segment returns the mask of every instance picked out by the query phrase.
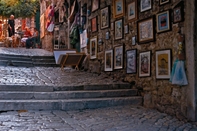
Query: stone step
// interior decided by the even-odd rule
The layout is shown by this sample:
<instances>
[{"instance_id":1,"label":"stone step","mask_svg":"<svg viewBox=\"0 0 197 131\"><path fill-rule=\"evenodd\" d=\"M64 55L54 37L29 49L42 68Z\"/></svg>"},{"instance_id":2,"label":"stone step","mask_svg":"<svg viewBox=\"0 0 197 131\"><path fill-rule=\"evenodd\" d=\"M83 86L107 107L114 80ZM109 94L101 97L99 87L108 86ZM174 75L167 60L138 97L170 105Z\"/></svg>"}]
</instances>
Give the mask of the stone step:
<instances>
[{"instance_id":1,"label":"stone step","mask_svg":"<svg viewBox=\"0 0 197 131\"><path fill-rule=\"evenodd\" d=\"M68 110L75 110L92 109L106 107L112 106L127 105L142 105L142 97L140 96L133 96L131 97L125 97L107 98L100 98L82 99L77 99L59 100L0 100L0 111L19 110Z\"/></svg>"},{"instance_id":2,"label":"stone step","mask_svg":"<svg viewBox=\"0 0 197 131\"><path fill-rule=\"evenodd\" d=\"M28 85L0 85L0 91L11 91L28 92L45 92L62 91L75 91L86 90L84 91L93 90L108 90L125 89L130 89L133 87L130 84L126 83L122 84L108 84L92 85L87 85L71 86L47 86L31 85L26 86Z\"/></svg>"},{"instance_id":3,"label":"stone step","mask_svg":"<svg viewBox=\"0 0 197 131\"><path fill-rule=\"evenodd\" d=\"M48 100L65 99L75 99L92 98L99 98L116 97L121 97L132 96L136 96L137 94L137 90L135 89L120 89L118 90L106 90L88 91L65 91L47 92L17 92L19 91L11 92L0 92L0 100L36 100Z\"/></svg>"}]
</instances>

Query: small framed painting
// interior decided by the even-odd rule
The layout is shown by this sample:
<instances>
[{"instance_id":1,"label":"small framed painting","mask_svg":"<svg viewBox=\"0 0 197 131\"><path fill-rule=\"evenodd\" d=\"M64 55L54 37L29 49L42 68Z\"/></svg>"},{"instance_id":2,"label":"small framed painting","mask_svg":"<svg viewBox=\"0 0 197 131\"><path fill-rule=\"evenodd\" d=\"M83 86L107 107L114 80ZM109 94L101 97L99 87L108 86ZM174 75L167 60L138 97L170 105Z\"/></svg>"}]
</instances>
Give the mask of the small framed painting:
<instances>
[{"instance_id":1,"label":"small framed painting","mask_svg":"<svg viewBox=\"0 0 197 131\"><path fill-rule=\"evenodd\" d=\"M114 30L115 36L115 40L122 39L123 37L123 29L124 31L123 27L124 29L123 23L123 19L123 18L116 21L115 22L114 26L115 30L114 28L115 32Z\"/></svg>"},{"instance_id":2,"label":"small framed painting","mask_svg":"<svg viewBox=\"0 0 197 131\"><path fill-rule=\"evenodd\" d=\"M183 1L181 2L175 7L174 6L173 13L173 23L176 23L184 21L184 5Z\"/></svg>"},{"instance_id":3,"label":"small framed painting","mask_svg":"<svg viewBox=\"0 0 197 131\"><path fill-rule=\"evenodd\" d=\"M90 39L90 59L96 59L97 57L97 47L98 43L97 36L96 36Z\"/></svg>"},{"instance_id":4,"label":"small framed painting","mask_svg":"<svg viewBox=\"0 0 197 131\"><path fill-rule=\"evenodd\" d=\"M132 45L135 46L136 44L136 37L134 37L136 36L132 37Z\"/></svg>"},{"instance_id":5,"label":"small framed painting","mask_svg":"<svg viewBox=\"0 0 197 131\"><path fill-rule=\"evenodd\" d=\"M113 71L113 50L107 50L109 51L105 51L105 60L104 67L104 71Z\"/></svg>"},{"instance_id":6,"label":"small framed painting","mask_svg":"<svg viewBox=\"0 0 197 131\"><path fill-rule=\"evenodd\" d=\"M91 5L92 12L93 12L99 9L100 4L100 0L91 0L91 3L92 7Z\"/></svg>"},{"instance_id":7,"label":"small framed painting","mask_svg":"<svg viewBox=\"0 0 197 131\"><path fill-rule=\"evenodd\" d=\"M171 49L168 49L164 50L157 50L156 53L156 60L155 58L156 62L156 79L170 79L171 69Z\"/></svg>"},{"instance_id":8,"label":"small framed painting","mask_svg":"<svg viewBox=\"0 0 197 131\"><path fill-rule=\"evenodd\" d=\"M130 26L126 25L124 27L124 33L127 34L129 33L129 27Z\"/></svg>"},{"instance_id":9,"label":"small framed painting","mask_svg":"<svg viewBox=\"0 0 197 131\"><path fill-rule=\"evenodd\" d=\"M147 51L145 52L141 52L139 55L139 77L146 77L151 76L151 51Z\"/></svg>"},{"instance_id":10,"label":"small framed painting","mask_svg":"<svg viewBox=\"0 0 197 131\"><path fill-rule=\"evenodd\" d=\"M127 50L126 53L126 73L131 74L136 74L137 72L137 49L133 49L131 50Z\"/></svg>"},{"instance_id":11,"label":"small framed painting","mask_svg":"<svg viewBox=\"0 0 197 131\"><path fill-rule=\"evenodd\" d=\"M125 6L124 8L125 4L125 2L124 4L125 0L113 0L113 14L114 18L118 18L119 17L124 16L125 10Z\"/></svg>"},{"instance_id":12,"label":"small framed painting","mask_svg":"<svg viewBox=\"0 0 197 131\"><path fill-rule=\"evenodd\" d=\"M91 31L94 32L98 31L98 26L97 21L98 23L97 19L98 21L97 16L91 19Z\"/></svg>"},{"instance_id":13,"label":"small framed painting","mask_svg":"<svg viewBox=\"0 0 197 131\"><path fill-rule=\"evenodd\" d=\"M171 1L169 0L159 0L159 5L163 5L169 3Z\"/></svg>"},{"instance_id":14,"label":"small framed painting","mask_svg":"<svg viewBox=\"0 0 197 131\"><path fill-rule=\"evenodd\" d=\"M172 30L171 29L170 13L170 11L169 10L162 12L156 15L157 27L157 33L161 33L164 32Z\"/></svg>"},{"instance_id":15,"label":"small framed painting","mask_svg":"<svg viewBox=\"0 0 197 131\"><path fill-rule=\"evenodd\" d=\"M114 47L114 69L122 69L124 64L124 45L122 45Z\"/></svg>"},{"instance_id":16,"label":"small framed painting","mask_svg":"<svg viewBox=\"0 0 197 131\"><path fill-rule=\"evenodd\" d=\"M152 0L140 0L140 12L143 12L151 9L152 7Z\"/></svg>"},{"instance_id":17,"label":"small framed painting","mask_svg":"<svg viewBox=\"0 0 197 131\"><path fill-rule=\"evenodd\" d=\"M150 17L150 18L145 19L137 22L137 26L138 32L137 30L138 34L137 39L138 39L138 43L145 43L150 42L155 40L155 34L154 21L154 17Z\"/></svg>"},{"instance_id":18,"label":"small framed painting","mask_svg":"<svg viewBox=\"0 0 197 131\"><path fill-rule=\"evenodd\" d=\"M137 19L137 11L138 13L137 8L137 0L134 0L134 1L129 4L128 3L127 10L127 16L128 14L127 18L128 16L128 21L133 21Z\"/></svg>"},{"instance_id":19,"label":"small framed painting","mask_svg":"<svg viewBox=\"0 0 197 131\"><path fill-rule=\"evenodd\" d=\"M100 23L101 26L101 29L104 29L109 27L110 23L110 17L109 10L109 6L106 7L102 9L101 10L100 17L101 21L101 25Z\"/></svg>"}]
</instances>

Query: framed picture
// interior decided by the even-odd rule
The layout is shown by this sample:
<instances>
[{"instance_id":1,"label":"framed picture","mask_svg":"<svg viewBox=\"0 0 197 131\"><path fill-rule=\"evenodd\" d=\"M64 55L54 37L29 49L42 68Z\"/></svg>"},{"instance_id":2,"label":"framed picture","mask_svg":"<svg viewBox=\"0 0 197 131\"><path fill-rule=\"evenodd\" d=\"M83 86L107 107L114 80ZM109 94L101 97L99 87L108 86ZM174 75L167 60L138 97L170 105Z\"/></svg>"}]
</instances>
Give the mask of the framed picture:
<instances>
[{"instance_id":1,"label":"framed picture","mask_svg":"<svg viewBox=\"0 0 197 131\"><path fill-rule=\"evenodd\" d=\"M113 71L113 50L107 50L109 51L105 51L105 58L104 71Z\"/></svg>"},{"instance_id":2,"label":"framed picture","mask_svg":"<svg viewBox=\"0 0 197 131\"><path fill-rule=\"evenodd\" d=\"M125 0L113 0L113 14L114 18L118 18L119 17L124 16L125 10L125 6L124 8L125 4L125 2L124 4Z\"/></svg>"},{"instance_id":3,"label":"framed picture","mask_svg":"<svg viewBox=\"0 0 197 131\"><path fill-rule=\"evenodd\" d=\"M145 19L137 22L138 36L137 34L138 43L145 43L150 42L155 40L155 36L154 21L154 17L150 17L150 18Z\"/></svg>"},{"instance_id":4,"label":"framed picture","mask_svg":"<svg viewBox=\"0 0 197 131\"><path fill-rule=\"evenodd\" d=\"M147 51L145 52L141 52L139 55L139 77L144 77L151 76L151 51Z\"/></svg>"},{"instance_id":5,"label":"framed picture","mask_svg":"<svg viewBox=\"0 0 197 131\"><path fill-rule=\"evenodd\" d=\"M97 57L97 49L98 43L97 36L96 36L90 39L90 59L96 59Z\"/></svg>"},{"instance_id":6,"label":"framed picture","mask_svg":"<svg viewBox=\"0 0 197 131\"><path fill-rule=\"evenodd\" d=\"M124 45L120 45L122 46L118 46L114 47L114 69L122 69L124 64Z\"/></svg>"},{"instance_id":7,"label":"framed picture","mask_svg":"<svg viewBox=\"0 0 197 131\"><path fill-rule=\"evenodd\" d=\"M160 33L171 30L171 26L170 15L170 11L168 10L169 11L165 11L160 13L156 15L157 27L157 33Z\"/></svg>"},{"instance_id":8,"label":"framed picture","mask_svg":"<svg viewBox=\"0 0 197 131\"><path fill-rule=\"evenodd\" d=\"M169 0L159 0L159 5L163 5L169 3L171 1Z\"/></svg>"},{"instance_id":9,"label":"framed picture","mask_svg":"<svg viewBox=\"0 0 197 131\"><path fill-rule=\"evenodd\" d=\"M97 17L97 16L91 19L91 31L94 32L98 31Z\"/></svg>"},{"instance_id":10,"label":"framed picture","mask_svg":"<svg viewBox=\"0 0 197 131\"><path fill-rule=\"evenodd\" d=\"M140 12L143 12L151 9L152 7L152 0L140 0Z\"/></svg>"},{"instance_id":11,"label":"framed picture","mask_svg":"<svg viewBox=\"0 0 197 131\"><path fill-rule=\"evenodd\" d=\"M83 48L87 46L87 40L88 42L87 34L87 30L84 30L80 35L80 47Z\"/></svg>"},{"instance_id":12,"label":"framed picture","mask_svg":"<svg viewBox=\"0 0 197 131\"><path fill-rule=\"evenodd\" d=\"M179 5L178 3L178 6L174 7L173 12L173 23L176 23L184 21L184 4L182 1Z\"/></svg>"},{"instance_id":13,"label":"framed picture","mask_svg":"<svg viewBox=\"0 0 197 131\"><path fill-rule=\"evenodd\" d=\"M133 46L136 45L136 37L134 37L136 36L132 37L132 44Z\"/></svg>"},{"instance_id":14,"label":"framed picture","mask_svg":"<svg viewBox=\"0 0 197 131\"><path fill-rule=\"evenodd\" d=\"M167 49L165 50L157 50L156 53L156 79L170 79L171 69L171 49Z\"/></svg>"},{"instance_id":15,"label":"framed picture","mask_svg":"<svg viewBox=\"0 0 197 131\"><path fill-rule=\"evenodd\" d=\"M109 6L106 7L102 9L101 10L100 16L101 20L101 24L99 25L101 25L101 29L104 29L109 27L110 25L110 19Z\"/></svg>"},{"instance_id":16,"label":"framed picture","mask_svg":"<svg viewBox=\"0 0 197 131\"><path fill-rule=\"evenodd\" d=\"M130 26L126 25L124 27L124 33L127 34L129 33L129 27Z\"/></svg>"},{"instance_id":17,"label":"framed picture","mask_svg":"<svg viewBox=\"0 0 197 131\"><path fill-rule=\"evenodd\" d=\"M134 1L129 4L128 3L127 10L127 16L128 14L127 18L128 16L128 21L132 21L137 20L137 11L138 13L137 8L137 0L134 0Z\"/></svg>"},{"instance_id":18,"label":"framed picture","mask_svg":"<svg viewBox=\"0 0 197 131\"><path fill-rule=\"evenodd\" d=\"M91 8L92 10L91 11L93 12L99 9L100 4L100 0L91 0Z\"/></svg>"},{"instance_id":19,"label":"framed picture","mask_svg":"<svg viewBox=\"0 0 197 131\"><path fill-rule=\"evenodd\" d=\"M122 39L123 37L123 29L124 25L123 27L124 23L123 25L123 19L120 19L116 21L115 22L114 26L115 30L114 28L115 32L114 30L115 36L115 40Z\"/></svg>"},{"instance_id":20,"label":"framed picture","mask_svg":"<svg viewBox=\"0 0 197 131\"><path fill-rule=\"evenodd\" d=\"M137 49L133 49L131 50L127 50L126 53L126 65L127 63L126 68L126 73L131 74L136 74L137 72Z\"/></svg>"}]
</instances>

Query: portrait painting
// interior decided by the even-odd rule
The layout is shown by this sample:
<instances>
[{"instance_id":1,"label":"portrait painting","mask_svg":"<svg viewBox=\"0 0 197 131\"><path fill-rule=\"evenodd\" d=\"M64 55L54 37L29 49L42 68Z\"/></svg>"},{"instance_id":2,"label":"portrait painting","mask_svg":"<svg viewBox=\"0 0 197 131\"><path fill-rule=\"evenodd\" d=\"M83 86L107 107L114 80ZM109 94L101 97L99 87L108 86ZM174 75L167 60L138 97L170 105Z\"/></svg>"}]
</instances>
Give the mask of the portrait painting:
<instances>
[{"instance_id":1,"label":"portrait painting","mask_svg":"<svg viewBox=\"0 0 197 131\"><path fill-rule=\"evenodd\" d=\"M140 11L143 12L151 9L152 7L152 0L141 0L140 3Z\"/></svg>"},{"instance_id":2,"label":"portrait painting","mask_svg":"<svg viewBox=\"0 0 197 131\"><path fill-rule=\"evenodd\" d=\"M146 77L151 75L151 51L147 51L145 52L141 52L139 55L139 77Z\"/></svg>"},{"instance_id":3,"label":"portrait painting","mask_svg":"<svg viewBox=\"0 0 197 131\"><path fill-rule=\"evenodd\" d=\"M137 0L134 1L129 4L128 3L127 9L128 21L132 21L137 19Z\"/></svg>"},{"instance_id":4,"label":"portrait painting","mask_svg":"<svg viewBox=\"0 0 197 131\"><path fill-rule=\"evenodd\" d=\"M97 42L97 36L96 36L90 39L90 59L96 59L97 57L97 48L98 42L97 44L98 40Z\"/></svg>"},{"instance_id":5,"label":"portrait painting","mask_svg":"<svg viewBox=\"0 0 197 131\"><path fill-rule=\"evenodd\" d=\"M168 50L157 50L156 53L156 78L159 79L170 79L171 69L171 49L166 49Z\"/></svg>"},{"instance_id":6,"label":"portrait painting","mask_svg":"<svg viewBox=\"0 0 197 131\"><path fill-rule=\"evenodd\" d=\"M109 10L109 6L106 7L102 9L101 10L100 17L101 21L101 25L100 23L101 26L101 29L104 29L109 27L110 23L110 19Z\"/></svg>"},{"instance_id":7,"label":"portrait painting","mask_svg":"<svg viewBox=\"0 0 197 131\"><path fill-rule=\"evenodd\" d=\"M91 19L91 31L94 32L98 31L97 18L97 16Z\"/></svg>"},{"instance_id":8,"label":"portrait painting","mask_svg":"<svg viewBox=\"0 0 197 131\"><path fill-rule=\"evenodd\" d=\"M168 15L170 15L169 11L170 10L166 11L160 13L156 15L157 23L157 33L166 32L164 31L169 31L171 28L170 16Z\"/></svg>"},{"instance_id":9,"label":"portrait painting","mask_svg":"<svg viewBox=\"0 0 197 131\"><path fill-rule=\"evenodd\" d=\"M119 17L124 16L125 10L124 12L125 8L124 5L125 7L124 3L125 4L124 2L126 1L122 0L113 0L113 3L114 7L113 5L114 9L113 7L114 18L118 18Z\"/></svg>"},{"instance_id":10,"label":"portrait painting","mask_svg":"<svg viewBox=\"0 0 197 131\"><path fill-rule=\"evenodd\" d=\"M105 65L104 63L105 67L104 66L105 69L103 70L108 71L113 71L113 50L107 50L109 51L105 51Z\"/></svg>"},{"instance_id":11,"label":"portrait painting","mask_svg":"<svg viewBox=\"0 0 197 131\"><path fill-rule=\"evenodd\" d=\"M145 20L138 21L137 25L138 31L138 35L137 39L138 37L138 42L141 43L145 43L150 42L155 40L155 36L154 23L154 17L149 17L151 18L143 19Z\"/></svg>"},{"instance_id":12,"label":"portrait painting","mask_svg":"<svg viewBox=\"0 0 197 131\"><path fill-rule=\"evenodd\" d=\"M115 32L114 30L115 36L115 40L122 39L123 37L123 30L124 28L123 23L123 19L122 19L115 21L115 22L114 26L115 24Z\"/></svg>"},{"instance_id":13,"label":"portrait painting","mask_svg":"<svg viewBox=\"0 0 197 131\"><path fill-rule=\"evenodd\" d=\"M122 45L114 47L114 69L122 69L123 67L124 59L123 61L124 57L123 59L124 53L123 55L124 51L124 47L125 46Z\"/></svg>"},{"instance_id":14,"label":"portrait painting","mask_svg":"<svg viewBox=\"0 0 197 131\"><path fill-rule=\"evenodd\" d=\"M91 9L92 7L92 12L93 12L99 9L100 1L101 0L90 0L92 1L91 6L92 4Z\"/></svg>"},{"instance_id":15,"label":"portrait painting","mask_svg":"<svg viewBox=\"0 0 197 131\"><path fill-rule=\"evenodd\" d=\"M131 49L133 50L127 50L126 53L126 73L130 74L134 74L137 73L137 50L135 49Z\"/></svg>"}]
</instances>

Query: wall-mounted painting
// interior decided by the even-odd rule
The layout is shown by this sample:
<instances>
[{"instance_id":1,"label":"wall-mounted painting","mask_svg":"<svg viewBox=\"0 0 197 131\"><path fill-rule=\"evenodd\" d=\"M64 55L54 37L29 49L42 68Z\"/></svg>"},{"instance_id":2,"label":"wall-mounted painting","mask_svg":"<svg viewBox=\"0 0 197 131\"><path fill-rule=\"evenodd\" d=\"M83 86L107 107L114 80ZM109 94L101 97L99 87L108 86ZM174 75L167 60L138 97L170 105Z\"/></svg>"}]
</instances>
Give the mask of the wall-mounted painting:
<instances>
[{"instance_id":1,"label":"wall-mounted painting","mask_svg":"<svg viewBox=\"0 0 197 131\"><path fill-rule=\"evenodd\" d=\"M119 17L124 16L125 12L125 0L113 0L113 14L114 18L118 18Z\"/></svg>"},{"instance_id":2,"label":"wall-mounted painting","mask_svg":"<svg viewBox=\"0 0 197 131\"><path fill-rule=\"evenodd\" d=\"M101 21L100 26L101 24L101 29L104 29L109 27L110 23L110 19L109 6L106 7L102 9L101 8L100 17Z\"/></svg>"},{"instance_id":3,"label":"wall-mounted painting","mask_svg":"<svg viewBox=\"0 0 197 131\"><path fill-rule=\"evenodd\" d=\"M97 47L98 43L97 36L96 36L90 39L90 59L96 59L97 57Z\"/></svg>"},{"instance_id":4,"label":"wall-mounted painting","mask_svg":"<svg viewBox=\"0 0 197 131\"><path fill-rule=\"evenodd\" d=\"M97 21L98 23L97 19L98 21L97 16L91 19L91 31L94 32L98 31L98 26Z\"/></svg>"},{"instance_id":5,"label":"wall-mounted painting","mask_svg":"<svg viewBox=\"0 0 197 131\"><path fill-rule=\"evenodd\" d=\"M170 79L171 69L171 49L167 49L163 50L157 50L156 53L156 78L159 79Z\"/></svg>"},{"instance_id":6,"label":"wall-mounted painting","mask_svg":"<svg viewBox=\"0 0 197 131\"><path fill-rule=\"evenodd\" d=\"M114 30L115 36L115 40L122 39L123 37L123 33L124 25L123 27L124 23L123 25L123 19L118 19L120 20L116 20L114 26L114 28L115 32Z\"/></svg>"},{"instance_id":7,"label":"wall-mounted painting","mask_svg":"<svg viewBox=\"0 0 197 131\"><path fill-rule=\"evenodd\" d=\"M160 33L165 32L171 30L171 26L170 15L170 11L168 10L157 14L156 16L157 26L157 33Z\"/></svg>"},{"instance_id":8,"label":"wall-mounted painting","mask_svg":"<svg viewBox=\"0 0 197 131\"><path fill-rule=\"evenodd\" d=\"M141 52L139 55L139 77L146 77L151 76L151 51L147 51L145 52Z\"/></svg>"},{"instance_id":9,"label":"wall-mounted painting","mask_svg":"<svg viewBox=\"0 0 197 131\"><path fill-rule=\"evenodd\" d=\"M152 0L140 0L140 11L143 12L151 9L152 7Z\"/></svg>"},{"instance_id":10,"label":"wall-mounted painting","mask_svg":"<svg viewBox=\"0 0 197 131\"><path fill-rule=\"evenodd\" d=\"M136 74L137 72L137 50L135 49L130 49L132 50L127 50L126 53L126 66L127 64L126 69L126 73L131 74Z\"/></svg>"},{"instance_id":11,"label":"wall-mounted painting","mask_svg":"<svg viewBox=\"0 0 197 131\"><path fill-rule=\"evenodd\" d=\"M127 9L127 16L128 14L127 18L128 16L128 21L133 21L137 19L137 11L138 13L137 6L137 0L134 0L134 1L128 4Z\"/></svg>"},{"instance_id":12,"label":"wall-mounted painting","mask_svg":"<svg viewBox=\"0 0 197 131\"><path fill-rule=\"evenodd\" d=\"M93 12L99 9L100 4L100 0L91 0L91 3L92 7L91 5L92 12Z\"/></svg>"},{"instance_id":13,"label":"wall-mounted painting","mask_svg":"<svg viewBox=\"0 0 197 131\"><path fill-rule=\"evenodd\" d=\"M105 58L104 71L113 71L113 50L107 50L109 51L105 51Z\"/></svg>"},{"instance_id":14,"label":"wall-mounted painting","mask_svg":"<svg viewBox=\"0 0 197 131\"><path fill-rule=\"evenodd\" d=\"M122 45L114 47L114 69L122 69L124 65L124 45Z\"/></svg>"}]
</instances>

